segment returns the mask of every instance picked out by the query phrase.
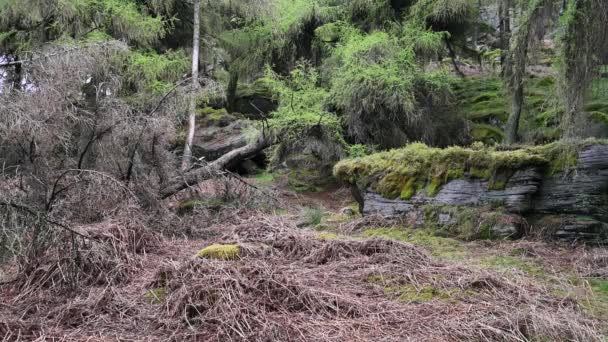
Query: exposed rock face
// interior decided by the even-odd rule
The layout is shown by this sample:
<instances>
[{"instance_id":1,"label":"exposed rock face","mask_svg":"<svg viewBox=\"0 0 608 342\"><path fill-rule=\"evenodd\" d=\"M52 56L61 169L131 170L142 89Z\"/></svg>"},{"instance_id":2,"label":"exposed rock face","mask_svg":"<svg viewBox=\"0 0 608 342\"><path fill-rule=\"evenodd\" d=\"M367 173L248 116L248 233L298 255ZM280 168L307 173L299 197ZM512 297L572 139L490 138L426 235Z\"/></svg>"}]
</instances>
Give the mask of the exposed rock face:
<instances>
[{"instance_id":1,"label":"exposed rock face","mask_svg":"<svg viewBox=\"0 0 608 342\"><path fill-rule=\"evenodd\" d=\"M538 233L558 239L581 240L595 243L608 241L608 145L598 145L587 146L579 152L576 167L549 175L546 168L539 166L526 167L513 173L506 183L503 190L489 190L488 180L469 177L465 174L463 178L448 181L434 196L429 196L427 191L421 191L409 199L387 199L369 188L358 189L364 214L380 214L393 217L417 217L419 222L421 215L413 213L426 210L430 207L453 206L479 208L498 208L506 214L529 218L531 233ZM495 236L517 236L522 234L525 223L509 224L499 220L490 227ZM442 226L449 226L457 221L449 214L441 212L434 222Z\"/></svg>"}]
</instances>

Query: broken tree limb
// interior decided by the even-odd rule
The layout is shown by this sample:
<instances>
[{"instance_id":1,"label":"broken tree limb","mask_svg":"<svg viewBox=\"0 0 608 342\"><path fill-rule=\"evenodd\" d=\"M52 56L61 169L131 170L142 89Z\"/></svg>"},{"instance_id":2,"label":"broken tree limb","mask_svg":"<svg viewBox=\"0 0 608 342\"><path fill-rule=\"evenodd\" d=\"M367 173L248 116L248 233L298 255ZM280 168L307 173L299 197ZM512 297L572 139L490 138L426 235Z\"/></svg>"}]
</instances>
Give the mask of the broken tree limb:
<instances>
[{"instance_id":1,"label":"broken tree limb","mask_svg":"<svg viewBox=\"0 0 608 342\"><path fill-rule=\"evenodd\" d=\"M160 197L164 199L170 197L178 192L203 181L212 178L219 171L231 168L235 166L241 161L254 156L266 148L271 145L271 141L267 137L261 136L255 141L245 146L238 148L227 153L218 159L208 164L207 166L191 170L172 180L160 190Z\"/></svg>"}]
</instances>

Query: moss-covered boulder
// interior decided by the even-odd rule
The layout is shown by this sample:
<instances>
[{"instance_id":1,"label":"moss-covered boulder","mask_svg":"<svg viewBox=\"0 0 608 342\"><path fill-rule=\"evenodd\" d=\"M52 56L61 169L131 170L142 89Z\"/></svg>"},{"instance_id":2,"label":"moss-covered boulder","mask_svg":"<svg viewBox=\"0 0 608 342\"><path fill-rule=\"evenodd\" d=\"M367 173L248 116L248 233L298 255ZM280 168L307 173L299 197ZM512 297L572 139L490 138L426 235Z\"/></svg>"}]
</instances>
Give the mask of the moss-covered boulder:
<instances>
[{"instance_id":1,"label":"moss-covered boulder","mask_svg":"<svg viewBox=\"0 0 608 342\"><path fill-rule=\"evenodd\" d=\"M587 140L573 143L556 142L546 145L509 150L478 146L474 148L452 147L444 149L433 148L420 144L412 144L404 148L380 153L366 157L342 161L334 167L334 174L341 180L352 185L364 214L380 213L386 216L419 217L416 213L428 205L497 208L507 213L527 216L539 214L576 215L588 216L598 222L608 222L608 146L605 141ZM593 234L580 230L580 236L575 235L577 225L571 225L570 234L561 234L560 238L593 240L604 239L601 230L594 227ZM503 229L509 236L514 227L497 222L492 229L497 232Z\"/></svg>"}]
</instances>

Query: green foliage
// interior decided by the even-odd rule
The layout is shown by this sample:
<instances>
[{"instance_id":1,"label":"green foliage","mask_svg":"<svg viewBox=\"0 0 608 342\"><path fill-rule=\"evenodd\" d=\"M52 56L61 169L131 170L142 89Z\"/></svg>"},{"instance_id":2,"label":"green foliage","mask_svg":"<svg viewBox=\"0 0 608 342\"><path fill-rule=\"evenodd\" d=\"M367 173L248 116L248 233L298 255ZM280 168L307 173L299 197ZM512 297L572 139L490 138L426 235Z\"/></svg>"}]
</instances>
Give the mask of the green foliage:
<instances>
[{"instance_id":1,"label":"green foliage","mask_svg":"<svg viewBox=\"0 0 608 342\"><path fill-rule=\"evenodd\" d=\"M470 19L476 12L474 2L473 0L419 0L412 6L411 11L413 18L420 18L433 25L447 26L454 23L463 23Z\"/></svg>"},{"instance_id":2,"label":"green foliage","mask_svg":"<svg viewBox=\"0 0 608 342\"><path fill-rule=\"evenodd\" d=\"M168 28L168 21L159 16L150 15L147 11L134 0L53 0L42 3L35 0L3 0L0 4L0 31L8 32L15 31L11 35L12 41L9 45L11 50L20 51L25 51L49 40L54 40L66 35L78 39L93 30L104 32L116 38L125 38L130 42L143 46L150 46L166 35ZM4 43L8 43L5 36Z\"/></svg>"},{"instance_id":3,"label":"green foliage","mask_svg":"<svg viewBox=\"0 0 608 342\"><path fill-rule=\"evenodd\" d=\"M143 101L147 100L151 96L156 96L164 94L171 89L180 78L187 73L190 67L190 61L188 56L182 51L169 51L162 54L151 52L132 51L127 53L123 62L125 66L124 76L129 86L131 92L136 92L143 96Z\"/></svg>"},{"instance_id":4,"label":"green foliage","mask_svg":"<svg viewBox=\"0 0 608 342\"><path fill-rule=\"evenodd\" d=\"M300 63L297 68L292 71L289 78L283 78L268 69L264 81L275 95L279 105L278 109L271 113L268 123L271 132L268 132L281 142L275 151L274 160L279 161L294 151L301 153L318 155L323 161L336 161L342 157L345 144L342 134L341 122L335 114L323 109L329 93L318 85L319 79L318 72L308 64Z\"/></svg>"},{"instance_id":5,"label":"green foliage","mask_svg":"<svg viewBox=\"0 0 608 342\"><path fill-rule=\"evenodd\" d=\"M343 114L348 133L359 143L377 144L383 147L392 147L399 146L412 139L424 140L430 143L437 143L445 134L440 136L435 130L443 124L448 124L458 120L457 116L452 116L446 104L449 103L451 78L447 73L441 70L424 73L416 61L416 55L412 47L404 46L402 41L397 37L385 32L374 32L370 34L353 34L335 49L332 57L339 66L334 72L331 83L331 103ZM441 117L433 117L438 111L435 107L441 107ZM421 98L426 99L423 104Z\"/></svg>"},{"instance_id":6,"label":"green foliage","mask_svg":"<svg viewBox=\"0 0 608 342\"><path fill-rule=\"evenodd\" d=\"M254 178L257 182L262 183L271 183L275 181L277 177L275 174L265 171L255 175Z\"/></svg>"},{"instance_id":7,"label":"green foliage","mask_svg":"<svg viewBox=\"0 0 608 342\"><path fill-rule=\"evenodd\" d=\"M312 226L312 227L316 226L320 224L323 218L324 214L323 210L322 210L318 208L307 207L303 209L302 214L302 221L308 226Z\"/></svg>"},{"instance_id":8,"label":"green foliage","mask_svg":"<svg viewBox=\"0 0 608 342\"><path fill-rule=\"evenodd\" d=\"M347 148L347 152L348 158L357 158L366 156L372 153L372 148L366 145L360 144L355 144L353 145L349 145Z\"/></svg>"}]
</instances>

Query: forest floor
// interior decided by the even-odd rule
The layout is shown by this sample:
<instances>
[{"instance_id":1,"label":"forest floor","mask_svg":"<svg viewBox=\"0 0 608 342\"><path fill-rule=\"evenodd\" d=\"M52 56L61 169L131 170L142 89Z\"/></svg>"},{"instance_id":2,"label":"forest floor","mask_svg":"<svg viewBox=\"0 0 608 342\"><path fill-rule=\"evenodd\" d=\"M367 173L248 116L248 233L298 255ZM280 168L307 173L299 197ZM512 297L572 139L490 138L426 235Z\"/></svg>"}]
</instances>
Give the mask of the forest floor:
<instances>
[{"instance_id":1,"label":"forest floor","mask_svg":"<svg viewBox=\"0 0 608 342\"><path fill-rule=\"evenodd\" d=\"M336 187L317 193L296 193L283 182L256 177L248 180L278 197L283 208L270 211L240 210L233 212L220 222L205 228L206 238L167 238L151 233L125 233L125 227L111 221L80 227L79 231L111 244L109 259L103 259L107 250L92 244L82 258L81 272L89 274L85 281L70 289L56 285L69 277L69 270L56 266L63 264L50 260L43 264L25 280L12 279L14 270L8 265L0 270L0 340L9 341L227 341L231 340L282 341L603 341L608 334L608 249L523 240L466 242L435 236L432 232L397 226L377 217L361 217L350 208L354 207L348 190ZM212 244L216 248L202 257L199 252Z\"/></svg>"}]
</instances>

